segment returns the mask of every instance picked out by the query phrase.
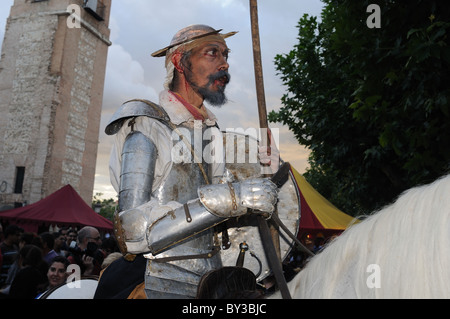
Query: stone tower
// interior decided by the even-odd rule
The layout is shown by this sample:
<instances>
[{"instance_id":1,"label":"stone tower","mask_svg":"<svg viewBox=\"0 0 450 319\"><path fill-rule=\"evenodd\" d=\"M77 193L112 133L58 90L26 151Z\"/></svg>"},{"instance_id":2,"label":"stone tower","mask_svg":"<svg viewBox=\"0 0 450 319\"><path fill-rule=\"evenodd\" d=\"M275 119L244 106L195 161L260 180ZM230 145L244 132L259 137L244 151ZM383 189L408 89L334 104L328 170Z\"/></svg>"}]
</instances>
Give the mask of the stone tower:
<instances>
[{"instance_id":1,"label":"stone tower","mask_svg":"<svg viewBox=\"0 0 450 319\"><path fill-rule=\"evenodd\" d=\"M87 203L91 203L94 184L96 162L106 63L110 31L108 27L111 4L111 0L14 0L7 22L0 63L0 210L34 203L68 184L72 185Z\"/></svg>"}]
</instances>

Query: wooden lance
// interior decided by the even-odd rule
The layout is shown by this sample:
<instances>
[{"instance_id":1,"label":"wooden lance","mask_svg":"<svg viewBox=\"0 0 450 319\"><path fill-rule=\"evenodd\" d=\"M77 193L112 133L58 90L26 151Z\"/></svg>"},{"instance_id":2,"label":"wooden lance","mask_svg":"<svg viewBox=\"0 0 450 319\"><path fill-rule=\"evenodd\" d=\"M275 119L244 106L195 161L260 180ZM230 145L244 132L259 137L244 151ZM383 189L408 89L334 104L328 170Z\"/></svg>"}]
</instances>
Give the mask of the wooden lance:
<instances>
[{"instance_id":1,"label":"wooden lance","mask_svg":"<svg viewBox=\"0 0 450 319\"><path fill-rule=\"evenodd\" d=\"M268 127L267 112L264 87L260 40L258 15L257 0L250 0L250 5L251 25L254 61L255 79L257 98L259 121L262 132L266 131L268 134L261 134L261 138L260 145L264 147L266 146L270 146L270 140ZM258 216L259 229L268 260L273 272L283 298L289 299L290 295L287 286L282 270L279 233L277 228L274 224L270 224L262 216ZM276 210L273 214L277 214Z\"/></svg>"}]
</instances>

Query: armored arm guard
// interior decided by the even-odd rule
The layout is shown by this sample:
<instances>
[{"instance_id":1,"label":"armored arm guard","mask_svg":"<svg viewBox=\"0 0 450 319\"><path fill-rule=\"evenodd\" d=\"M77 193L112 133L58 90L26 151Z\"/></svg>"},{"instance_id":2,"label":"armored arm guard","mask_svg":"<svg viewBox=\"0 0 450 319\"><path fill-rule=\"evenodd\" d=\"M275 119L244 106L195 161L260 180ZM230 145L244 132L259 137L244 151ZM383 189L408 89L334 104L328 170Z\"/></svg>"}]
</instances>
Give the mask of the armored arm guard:
<instances>
[{"instance_id":1,"label":"armored arm guard","mask_svg":"<svg viewBox=\"0 0 450 319\"><path fill-rule=\"evenodd\" d=\"M143 204L149 201L151 196L157 151L156 147L143 133L136 131L132 131L127 137L125 141L122 153L122 161L119 192L119 211L123 211Z\"/></svg>"},{"instance_id":2,"label":"armored arm guard","mask_svg":"<svg viewBox=\"0 0 450 319\"><path fill-rule=\"evenodd\" d=\"M267 179L250 179L240 183L209 185L198 188L200 199L196 199L185 204L181 207L176 208L154 222L147 228L147 238L149 251L155 254L171 246L189 238L224 221L229 218L246 214L248 208L256 209L265 212L272 212L277 199L277 186ZM238 190L234 195L229 187Z\"/></svg>"},{"instance_id":3,"label":"armored arm guard","mask_svg":"<svg viewBox=\"0 0 450 319\"><path fill-rule=\"evenodd\" d=\"M139 253L150 252L155 255L220 223L231 217L247 214L247 208L257 209L266 212L272 212L277 199L276 185L266 179L251 179L240 183L211 185L204 186L199 189L200 199L195 199L183 205L173 202L158 207L157 201L153 200L136 208L124 211L119 214L119 224L123 233L128 253L135 254ZM229 187L233 187L235 194L233 195Z\"/></svg>"}]
</instances>

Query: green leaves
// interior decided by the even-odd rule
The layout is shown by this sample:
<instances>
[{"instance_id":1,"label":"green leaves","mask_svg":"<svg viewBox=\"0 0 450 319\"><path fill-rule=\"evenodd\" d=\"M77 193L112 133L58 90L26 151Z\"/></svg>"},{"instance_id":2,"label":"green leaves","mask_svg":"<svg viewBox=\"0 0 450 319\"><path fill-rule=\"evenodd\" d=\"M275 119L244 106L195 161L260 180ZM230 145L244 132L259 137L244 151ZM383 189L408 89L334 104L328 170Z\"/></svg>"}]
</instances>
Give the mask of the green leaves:
<instances>
[{"instance_id":1,"label":"green leaves","mask_svg":"<svg viewBox=\"0 0 450 319\"><path fill-rule=\"evenodd\" d=\"M369 1L326 0L319 23L317 18L304 15L299 22L299 43L287 54L275 57L276 68L286 87L286 93L282 99L283 105L280 110L269 114L269 121L287 124L300 142L311 150L310 162L311 166L306 175L315 187L335 203L342 203L341 209L352 214L367 213L390 202L402 191L415 185L431 181L444 174L449 172L450 154L450 86L450 48L449 44L450 12L441 1L426 1L416 0L409 2L385 0L377 2L381 9L382 28L370 30L365 24Z\"/></svg>"},{"instance_id":2,"label":"green leaves","mask_svg":"<svg viewBox=\"0 0 450 319\"><path fill-rule=\"evenodd\" d=\"M93 197L92 204L92 208L95 209L97 205L100 209L100 210L99 214L109 220L113 221L114 213L118 205L117 200L111 199L113 198L107 199L102 199L103 194L101 193L96 193Z\"/></svg>"}]
</instances>

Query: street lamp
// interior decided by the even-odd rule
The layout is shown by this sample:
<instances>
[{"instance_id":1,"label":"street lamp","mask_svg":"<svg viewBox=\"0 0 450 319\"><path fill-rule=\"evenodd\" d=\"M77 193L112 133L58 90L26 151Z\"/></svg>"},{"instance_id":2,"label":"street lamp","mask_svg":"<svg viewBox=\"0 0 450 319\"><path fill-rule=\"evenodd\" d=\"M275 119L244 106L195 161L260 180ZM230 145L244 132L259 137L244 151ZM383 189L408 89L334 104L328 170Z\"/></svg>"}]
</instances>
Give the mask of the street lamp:
<instances>
[{"instance_id":1,"label":"street lamp","mask_svg":"<svg viewBox=\"0 0 450 319\"><path fill-rule=\"evenodd\" d=\"M95 204L93 205L94 207L94 211L98 214L100 213L102 206L101 204Z\"/></svg>"}]
</instances>

